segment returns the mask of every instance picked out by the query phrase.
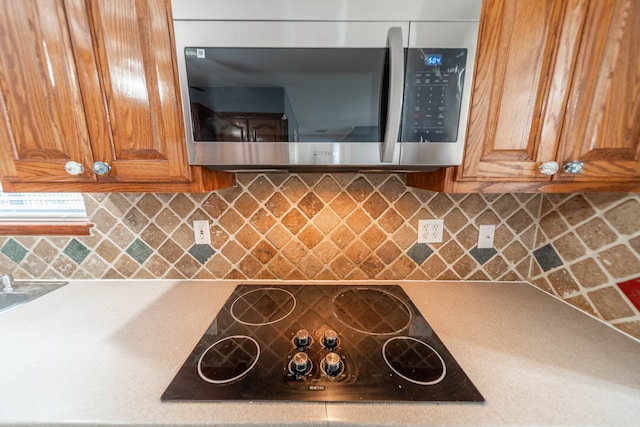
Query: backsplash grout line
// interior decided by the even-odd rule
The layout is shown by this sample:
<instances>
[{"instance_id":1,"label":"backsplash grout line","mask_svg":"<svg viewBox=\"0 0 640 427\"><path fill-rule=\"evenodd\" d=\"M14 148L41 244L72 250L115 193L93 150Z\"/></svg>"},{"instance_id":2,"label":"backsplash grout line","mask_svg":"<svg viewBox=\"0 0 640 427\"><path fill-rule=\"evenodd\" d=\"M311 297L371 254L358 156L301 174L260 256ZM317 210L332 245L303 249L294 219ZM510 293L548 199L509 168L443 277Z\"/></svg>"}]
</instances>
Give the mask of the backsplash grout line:
<instances>
[{"instance_id":1,"label":"backsplash grout line","mask_svg":"<svg viewBox=\"0 0 640 427\"><path fill-rule=\"evenodd\" d=\"M128 278L341 279L346 280L399 279L432 280L526 280L582 309L595 315L640 338L640 315L614 283L640 276L640 224L625 212L640 206L638 194L445 194L405 187L403 174L320 173L291 174L263 173L238 173L238 186L206 194L123 193L85 195L88 214L95 224L90 237L14 237L28 252L18 264L0 252L0 267L20 278L72 278L79 279ZM417 245L417 220L432 218L445 218L445 242L428 245ZM192 220L207 219L210 223L212 245L194 249ZM495 252L476 250L479 224L496 224ZM533 254L543 248L547 257L537 261ZM604 261L623 260L612 267ZM0 237L0 249L9 241ZM81 262L76 263L65 251Z\"/></svg>"}]
</instances>

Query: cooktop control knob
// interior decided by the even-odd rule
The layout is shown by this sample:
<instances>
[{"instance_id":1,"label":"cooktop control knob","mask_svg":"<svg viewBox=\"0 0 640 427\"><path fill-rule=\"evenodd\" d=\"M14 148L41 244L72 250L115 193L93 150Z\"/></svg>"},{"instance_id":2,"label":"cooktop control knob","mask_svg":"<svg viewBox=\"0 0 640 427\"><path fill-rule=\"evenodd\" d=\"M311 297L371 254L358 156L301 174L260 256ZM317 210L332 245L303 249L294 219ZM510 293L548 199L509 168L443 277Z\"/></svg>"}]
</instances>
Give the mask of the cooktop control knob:
<instances>
[{"instance_id":1,"label":"cooktop control knob","mask_svg":"<svg viewBox=\"0 0 640 427\"><path fill-rule=\"evenodd\" d=\"M301 329L296 332L294 339L294 343L298 349L304 349L310 345L311 344L310 335L307 329Z\"/></svg>"},{"instance_id":2,"label":"cooktop control knob","mask_svg":"<svg viewBox=\"0 0 640 427\"><path fill-rule=\"evenodd\" d=\"M302 352L298 352L293 356L291 365L293 369L292 370L294 374L298 373L299 374L304 374L308 370L309 364L309 359L307 354Z\"/></svg>"},{"instance_id":3,"label":"cooktop control knob","mask_svg":"<svg viewBox=\"0 0 640 427\"><path fill-rule=\"evenodd\" d=\"M325 371L328 376L335 376L339 374L341 370L341 364L342 364L340 356L336 352L331 352L326 355L324 362Z\"/></svg>"},{"instance_id":4,"label":"cooktop control knob","mask_svg":"<svg viewBox=\"0 0 640 427\"><path fill-rule=\"evenodd\" d=\"M338 340L338 334L335 330L329 329L324 332L323 341L324 348L325 347L329 349L338 347L337 346Z\"/></svg>"}]
</instances>

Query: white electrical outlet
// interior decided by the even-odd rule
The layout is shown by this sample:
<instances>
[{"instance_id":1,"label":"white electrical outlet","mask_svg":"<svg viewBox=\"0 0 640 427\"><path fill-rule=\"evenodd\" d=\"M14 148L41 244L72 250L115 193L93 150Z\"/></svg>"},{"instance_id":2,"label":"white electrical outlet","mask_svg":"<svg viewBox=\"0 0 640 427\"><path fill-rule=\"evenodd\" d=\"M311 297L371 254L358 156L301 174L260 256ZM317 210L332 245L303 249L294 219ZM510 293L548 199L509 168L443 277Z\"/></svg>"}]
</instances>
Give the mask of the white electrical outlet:
<instances>
[{"instance_id":1,"label":"white electrical outlet","mask_svg":"<svg viewBox=\"0 0 640 427\"><path fill-rule=\"evenodd\" d=\"M195 244L210 244L211 240L208 220L194 220L193 223L194 234L195 240Z\"/></svg>"},{"instance_id":2,"label":"white electrical outlet","mask_svg":"<svg viewBox=\"0 0 640 427\"><path fill-rule=\"evenodd\" d=\"M478 243L477 248L494 248L494 243L495 225L479 225Z\"/></svg>"},{"instance_id":3,"label":"white electrical outlet","mask_svg":"<svg viewBox=\"0 0 640 427\"><path fill-rule=\"evenodd\" d=\"M418 231L418 243L438 243L443 242L444 219L430 219L428 220L419 220Z\"/></svg>"}]
</instances>

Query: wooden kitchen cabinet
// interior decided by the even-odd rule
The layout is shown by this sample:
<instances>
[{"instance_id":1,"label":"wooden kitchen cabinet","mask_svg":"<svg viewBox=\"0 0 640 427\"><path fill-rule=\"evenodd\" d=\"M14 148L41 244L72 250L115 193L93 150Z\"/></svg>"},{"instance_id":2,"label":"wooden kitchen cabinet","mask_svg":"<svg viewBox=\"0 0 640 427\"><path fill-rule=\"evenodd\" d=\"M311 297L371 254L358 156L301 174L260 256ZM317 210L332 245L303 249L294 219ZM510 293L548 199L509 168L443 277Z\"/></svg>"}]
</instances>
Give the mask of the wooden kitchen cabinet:
<instances>
[{"instance_id":1,"label":"wooden kitchen cabinet","mask_svg":"<svg viewBox=\"0 0 640 427\"><path fill-rule=\"evenodd\" d=\"M4 191L205 191L234 185L233 174L189 166L187 161L179 93L175 66L170 5L166 0L120 0L116 1L50 0L8 1L3 1L0 14L0 106L4 115L0 120L0 174ZM93 172L94 162L104 162L112 166L109 173L100 176ZM72 176L64 169L68 162L75 162L85 169Z\"/></svg>"},{"instance_id":2,"label":"wooden kitchen cabinet","mask_svg":"<svg viewBox=\"0 0 640 427\"><path fill-rule=\"evenodd\" d=\"M216 133L217 140L226 141L249 142L262 142L287 141L288 137L286 116L280 113L259 113L253 114L231 113L216 113L215 117L217 134Z\"/></svg>"},{"instance_id":3,"label":"wooden kitchen cabinet","mask_svg":"<svg viewBox=\"0 0 640 427\"><path fill-rule=\"evenodd\" d=\"M484 0L483 5L478 52L465 154L462 166L429 173L408 174L407 184L415 187L448 192L509 192L640 191L640 50L640 0L520 0L516 2L505 0ZM562 171L563 164L578 160L585 166L581 173L573 175ZM560 171L550 176L540 172L539 165L553 160L559 165Z\"/></svg>"},{"instance_id":4,"label":"wooden kitchen cabinet","mask_svg":"<svg viewBox=\"0 0 640 427\"><path fill-rule=\"evenodd\" d=\"M84 173L73 176L64 171L65 162L72 160L87 166L93 164L89 130L74 60L74 53L65 8L62 2L42 1L16 1L4 0L0 9L0 107L3 113L0 122L0 162L2 178L29 182L53 180L63 182L92 182L95 178L87 167Z\"/></svg>"},{"instance_id":5,"label":"wooden kitchen cabinet","mask_svg":"<svg viewBox=\"0 0 640 427\"><path fill-rule=\"evenodd\" d=\"M283 113L248 113L216 112L199 103L193 102L191 106L194 134L194 141L217 141L240 142L261 142L288 141L288 119Z\"/></svg>"}]
</instances>

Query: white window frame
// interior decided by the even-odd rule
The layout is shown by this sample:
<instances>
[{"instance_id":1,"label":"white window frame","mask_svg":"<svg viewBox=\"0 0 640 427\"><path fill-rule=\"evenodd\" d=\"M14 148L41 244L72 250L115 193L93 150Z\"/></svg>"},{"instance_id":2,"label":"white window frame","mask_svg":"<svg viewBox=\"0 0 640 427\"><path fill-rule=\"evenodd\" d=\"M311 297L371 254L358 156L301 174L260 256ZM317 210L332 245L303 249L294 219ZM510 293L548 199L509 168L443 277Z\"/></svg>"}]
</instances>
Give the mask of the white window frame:
<instances>
[{"instance_id":1,"label":"white window frame","mask_svg":"<svg viewBox=\"0 0 640 427\"><path fill-rule=\"evenodd\" d=\"M83 198L81 193L3 193L0 187L0 235L88 235L92 225L88 219Z\"/></svg>"}]
</instances>

